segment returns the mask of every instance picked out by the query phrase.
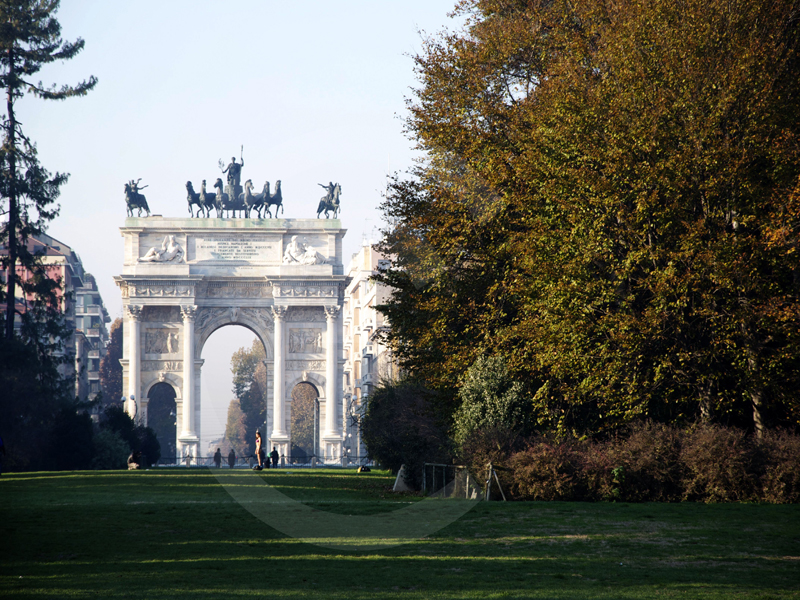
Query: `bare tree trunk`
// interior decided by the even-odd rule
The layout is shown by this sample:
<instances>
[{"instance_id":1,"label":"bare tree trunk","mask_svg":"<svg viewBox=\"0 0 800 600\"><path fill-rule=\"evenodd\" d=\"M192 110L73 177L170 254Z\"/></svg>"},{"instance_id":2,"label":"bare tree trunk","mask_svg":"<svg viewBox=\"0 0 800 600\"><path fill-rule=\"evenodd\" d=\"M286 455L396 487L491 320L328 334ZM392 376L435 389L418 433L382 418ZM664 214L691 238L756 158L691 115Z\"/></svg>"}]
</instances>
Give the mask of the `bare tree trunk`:
<instances>
[{"instance_id":1,"label":"bare tree trunk","mask_svg":"<svg viewBox=\"0 0 800 600\"><path fill-rule=\"evenodd\" d=\"M763 432L764 428L761 411L762 409L762 390L759 388L750 392L750 395L753 408L753 420L757 438L761 439L763 436Z\"/></svg>"},{"instance_id":2,"label":"bare tree trunk","mask_svg":"<svg viewBox=\"0 0 800 600\"><path fill-rule=\"evenodd\" d=\"M14 57L10 47L7 52L9 67L9 74L7 92L8 127L6 144L9 166L9 186L8 190L9 208L7 249L8 248L6 324L5 338L11 340L14 336L14 326L16 310L16 263L18 250L17 245L18 210L16 182L16 158L15 131L16 127L13 102L14 78Z\"/></svg>"}]
</instances>

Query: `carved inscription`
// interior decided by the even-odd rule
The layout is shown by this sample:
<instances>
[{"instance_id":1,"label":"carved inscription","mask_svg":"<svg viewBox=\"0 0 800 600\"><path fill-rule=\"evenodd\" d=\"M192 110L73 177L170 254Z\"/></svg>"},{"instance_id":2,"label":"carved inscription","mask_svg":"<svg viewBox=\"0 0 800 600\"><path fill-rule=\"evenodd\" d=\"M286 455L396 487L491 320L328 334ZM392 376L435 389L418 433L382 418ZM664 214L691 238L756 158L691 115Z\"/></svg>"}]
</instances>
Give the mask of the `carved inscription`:
<instances>
[{"instance_id":1,"label":"carved inscription","mask_svg":"<svg viewBox=\"0 0 800 600\"><path fill-rule=\"evenodd\" d=\"M181 318L179 307L175 306L157 306L155 307L149 306L145 308L145 313L144 320L151 322L163 322L180 323L182 319Z\"/></svg>"},{"instance_id":2,"label":"carved inscription","mask_svg":"<svg viewBox=\"0 0 800 600\"><path fill-rule=\"evenodd\" d=\"M158 371L177 372L181 372L183 368L183 361L142 361L142 371Z\"/></svg>"},{"instance_id":3,"label":"carved inscription","mask_svg":"<svg viewBox=\"0 0 800 600\"><path fill-rule=\"evenodd\" d=\"M321 329L289 329L289 334L288 338L289 344L289 353L318 353L322 352L322 334Z\"/></svg>"},{"instance_id":4,"label":"carved inscription","mask_svg":"<svg viewBox=\"0 0 800 600\"><path fill-rule=\"evenodd\" d=\"M223 284L209 284L206 294L210 298L267 298L272 296L272 287L268 285L244 285L246 286L231 284L227 285Z\"/></svg>"},{"instance_id":5,"label":"carved inscription","mask_svg":"<svg viewBox=\"0 0 800 600\"><path fill-rule=\"evenodd\" d=\"M290 322L309 322L324 321L325 319L324 313L321 307L292 307L289 311L286 320Z\"/></svg>"},{"instance_id":6,"label":"carved inscription","mask_svg":"<svg viewBox=\"0 0 800 600\"><path fill-rule=\"evenodd\" d=\"M296 371L324 371L326 363L321 360L286 360L285 365L287 370Z\"/></svg>"},{"instance_id":7,"label":"carved inscription","mask_svg":"<svg viewBox=\"0 0 800 600\"><path fill-rule=\"evenodd\" d=\"M194 259L200 261L230 261L269 262L280 263L279 241L273 236L253 234L249 234L245 237L233 235L217 235L194 239Z\"/></svg>"}]
</instances>

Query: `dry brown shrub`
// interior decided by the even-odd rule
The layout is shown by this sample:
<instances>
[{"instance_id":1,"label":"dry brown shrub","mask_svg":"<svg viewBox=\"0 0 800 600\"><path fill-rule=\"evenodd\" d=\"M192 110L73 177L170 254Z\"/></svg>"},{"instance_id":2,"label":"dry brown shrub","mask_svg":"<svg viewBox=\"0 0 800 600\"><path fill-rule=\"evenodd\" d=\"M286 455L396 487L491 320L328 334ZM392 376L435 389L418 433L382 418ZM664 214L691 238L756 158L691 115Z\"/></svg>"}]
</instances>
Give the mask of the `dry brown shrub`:
<instances>
[{"instance_id":1,"label":"dry brown shrub","mask_svg":"<svg viewBox=\"0 0 800 600\"><path fill-rule=\"evenodd\" d=\"M744 431L713 425L699 424L684 432L680 458L685 470L683 485L683 500L714 502L743 501L757 499L757 479L753 471L753 453Z\"/></svg>"},{"instance_id":2,"label":"dry brown shrub","mask_svg":"<svg viewBox=\"0 0 800 600\"><path fill-rule=\"evenodd\" d=\"M545 437L535 437L527 449L512 455L510 462L513 478L512 493L515 498L529 500L582 500L585 496L585 484L582 471L583 461L583 450L580 442L573 440L556 440Z\"/></svg>"},{"instance_id":3,"label":"dry brown shrub","mask_svg":"<svg viewBox=\"0 0 800 600\"><path fill-rule=\"evenodd\" d=\"M616 437L608 443L606 453L609 461L613 466L612 472L616 484L614 497L621 500L637 502L646 501L677 501L681 499L683 471L680 460L682 432L670 426L649 422L634 425L623 435Z\"/></svg>"},{"instance_id":4,"label":"dry brown shrub","mask_svg":"<svg viewBox=\"0 0 800 600\"><path fill-rule=\"evenodd\" d=\"M788 432L784 430L766 431L756 445L761 463L760 473L761 487L761 501L779 504L800 502L800 436Z\"/></svg>"}]
</instances>

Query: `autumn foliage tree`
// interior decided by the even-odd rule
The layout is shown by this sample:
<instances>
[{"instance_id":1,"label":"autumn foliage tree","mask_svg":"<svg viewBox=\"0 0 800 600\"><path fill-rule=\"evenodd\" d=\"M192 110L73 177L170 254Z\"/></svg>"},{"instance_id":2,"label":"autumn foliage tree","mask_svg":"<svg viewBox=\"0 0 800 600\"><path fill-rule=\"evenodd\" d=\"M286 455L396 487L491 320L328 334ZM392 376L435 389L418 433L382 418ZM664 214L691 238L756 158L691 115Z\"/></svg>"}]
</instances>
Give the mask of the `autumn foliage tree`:
<instances>
[{"instance_id":1,"label":"autumn foliage tree","mask_svg":"<svg viewBox=\"0 0 800 600\"><path fill-rule=\"evenodd\" d=\"M673 422L701 419L748 425L759 433L770 424L800 424L800 301L800 254L797 250L800 207L800 84L798 4L794 1L714 0L654 1L464 0L456 11L467 19L464 29L428 39L416 62L420 86L410 104L408 129L427 157L409 178L393 183L383 207L389 224L381 250L398 258L382 279L397 290L384 309L394 327L389 337L405 367L439 390L451 390L462 372L481 355L499 355L531 396L537 426L581 433L603 431L643 417Z\"/></svg>"},{"instance_id":2,"label":"autumn foliage tree","mask_svg":"<svg viewBox=\"0 0 800 600\"><path fill-rule=\"evenodd\" d=\"M231 360L231 368L233 375L233 392L238 402L238 407L231 403L228 414L228 425L232 432L236 432L236 442L241 445L240 439L242 435L247 443L250 451L254 451L254 441L256 428L264 428L266 417L266 406L267 376L264 362L266 355L263 344L256 338L250 348L241 348L234 353ZM233 445L238 450L242 447ZM266 438L265 431L261 435Z\"/></svg>"},{"instance_id":3,"label":"autumn foliage tree","mask_svg":"<svg viewBox=\"0 0 800 600\"><path fill-rule=\"evenodd\" d=\"M116 403L122 396L122 367L119 361L123 358L123 322L121 318L115 319L110 328L109 339L106 349L106 353L100 363L100 380L103 397L105 403Z\"/></svg>"}]
</instances>

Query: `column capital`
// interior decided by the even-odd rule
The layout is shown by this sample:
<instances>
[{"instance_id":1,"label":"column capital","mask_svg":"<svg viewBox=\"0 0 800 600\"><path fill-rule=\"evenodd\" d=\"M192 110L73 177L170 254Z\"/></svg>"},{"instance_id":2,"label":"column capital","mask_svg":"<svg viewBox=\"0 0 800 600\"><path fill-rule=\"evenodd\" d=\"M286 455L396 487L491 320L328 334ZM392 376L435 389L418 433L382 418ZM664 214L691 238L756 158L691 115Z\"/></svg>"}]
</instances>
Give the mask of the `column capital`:
<instances>
[{"instance_id":1,"label":"column capital","mask_svg":"<svg viewBox=\"0 0 800 600\"><path fill-rule=\"evenodd\" d=\"M133 304L128 304L126 307L127 314L130 320L135 321L139 321L141 318L143 309L143 305Z\"/></svg>"},{"instance_id":2,"label":"column capital","mask_svg":"<svg viewBox=\"0 0 800 600\"><path fill-rule=\"evenodd\" d=\"M180 309L184 321L192 322L195 320L197 312L197 306L193 305L181 305Z\"/></svg>"},{"instance_id":3,"label":"column capital","mask_svg":"<svg viewBox=\"0 0 800 600\"><path fill-rule=\"evenodd\" d=\"M327 320L333 320L337 318L341 309L341 306L325 306L324 308Z\"/></svg>"},{"instance_id":4,"label":"column capital","mask_svg":"<svg viewBox=\"0 0 800 600\"><path fill-rule=\"evenodd\" d=\"M284 306L273 306L271 307L273 315L276 320L280 320L284 318L287 312L288 307Z\"/></svg>"}]
</instances>

